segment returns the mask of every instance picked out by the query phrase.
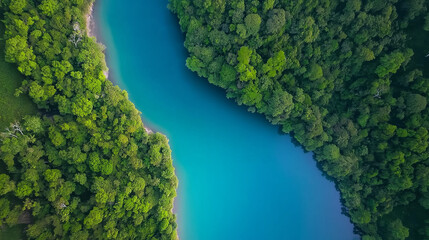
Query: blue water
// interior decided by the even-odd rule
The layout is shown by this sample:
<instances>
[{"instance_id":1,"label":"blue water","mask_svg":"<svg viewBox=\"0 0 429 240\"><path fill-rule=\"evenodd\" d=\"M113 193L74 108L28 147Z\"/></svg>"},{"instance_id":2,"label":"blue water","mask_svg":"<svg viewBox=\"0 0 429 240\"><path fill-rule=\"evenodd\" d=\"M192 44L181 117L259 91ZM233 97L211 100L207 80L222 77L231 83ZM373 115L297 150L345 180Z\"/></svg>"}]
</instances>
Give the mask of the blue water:
<instances>
[{"instance_id":1,"label":"blue water","mask_svg":"<svg viewBox=\"0 0 429 240\"><path fill-rule=\"evenodd\" d=\"M111 75L120 86L128 91L130 98L142 113L146 126L166 134L170 140L179 186L174 210L178 218L178 233L181 240L220 240L283 239L336 240L358 239L348 218L342 214L339 194L332 183L325 179L317 168L311 153L304 153L302 149L294 146L289 136L279 134L278 128L269 124L262 116L250 113L232 101L225 98L224 92L188 70L185 65L187 53L183 46L184 39L176 19L167 8L167 0L99 0L96 9L96 18L100 33L107 48L108 64L112 70Z\"/></svg>"}]
</instances>

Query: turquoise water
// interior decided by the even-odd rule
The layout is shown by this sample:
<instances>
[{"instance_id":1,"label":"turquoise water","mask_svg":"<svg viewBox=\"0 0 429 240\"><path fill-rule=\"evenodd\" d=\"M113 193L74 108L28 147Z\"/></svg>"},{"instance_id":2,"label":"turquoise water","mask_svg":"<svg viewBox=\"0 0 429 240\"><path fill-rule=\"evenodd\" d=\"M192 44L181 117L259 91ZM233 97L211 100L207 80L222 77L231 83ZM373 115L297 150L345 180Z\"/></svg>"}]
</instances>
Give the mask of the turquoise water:
<instances>
[{"instance_id":1,"label":"turquoise water","mask_svg":"<svg viewBox=\"0 0 429 240\"><path fill-rule=\"evenodd\" d=\"M336 240L358 239L348 218L342 214L339 194L332 183L325 179L317 168L311 153L304 153L302 149L293 145L289 136L279 134L278 128L269 124L262 116L250 113L230 100L226 99L223 90L213 86L187 69L185 63L187 53L183 46L183 38L176 19L166 8L167 0L103 0L99 0L95 16L100 27L100 33L107 48L108 64L112 69L111 75L122 88L127 90L131 99L142 113L146 126L166 134L170 140L176 171L180 182L174 210L177 214L179 237L183 240L213 240L287 239Z\"/></svg>"}]
</instances>

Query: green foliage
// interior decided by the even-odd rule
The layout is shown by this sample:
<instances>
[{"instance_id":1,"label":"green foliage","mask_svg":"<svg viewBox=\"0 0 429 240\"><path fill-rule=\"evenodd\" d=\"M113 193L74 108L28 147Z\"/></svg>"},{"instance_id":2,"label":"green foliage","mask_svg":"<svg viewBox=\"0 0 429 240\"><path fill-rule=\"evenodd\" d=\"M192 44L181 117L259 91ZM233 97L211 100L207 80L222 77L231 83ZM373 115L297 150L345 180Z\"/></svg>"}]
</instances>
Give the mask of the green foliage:
<instances>
[{"instance_id":1,"label":"green foliage","mask_svg":"<svg viewBox=\"0 0 429 240\"><path fill-rule=\"evenodd\" d=\"M14 0L16 1L11 1L10 6L9 4L9 8L13 13L18 14L22 13L23 12L23 8L25 7L27 3L26 0Z\"/></svg>"},{"instance_id":2,"label":"green foliage","mask_svg":"<svg viewBox=\"0 0 429 240\"><path fill-rule=\"evenodd\" d=\"M279 89L275 89L277 90L274 90L272 98L271 98L268 111L273 117L284 116L285 118L289 116L294 107L293 98L293 96L287 92Z\"/></svg>"},{"instance_id":3,"label":"green foliage","mask_svg":"<svg viewBox=\"0 0 429 240\"><path fill-rule=\"evenodd\" d=\"M72 111L75 115L80 117L84 117L91 113L93 106L92 102L88 99L84 97L79 97L75 99L72 104Z\"/></svg>"},{"instance_id":4,"label":"green foliage","mask_svg":"<svg viewBox=\"0 0 429 240\"><path fill-rule=\"evenodd\" d=\"M250 14L246 16L244 20L245 20L245 24L247 31L248 34L250 35L254 35L258 33L260 28L261 22L261 17L257 14Z\"/></svg>"},{"instance_id":5,"label":"green foliage","mask_svg":"<svg viewBox=\"0 0 429 240\"><path fill-rule=\"evenodd\" d=\"M40 3L39 8L42 12L42 14L43 14L47 16L51 16L56 12L59 7L59 3L55 0L43 0L41 4Z\"/></svg>"},{"instance_id":6,"label":"green foliage","mask_svg":"<svg viewBox=\"0 0 429 240\"><path fill-rule=\"evenodd\" d=\"M392 52L394 53L382 57L380 61L381 63L376 69L375 73L380 77L383 77L390 73L396 73L396 71L400 68L401 64L405 61L405 57L401 52L397 51L398 52Z\"/></svg>"},{"instance_id":7,"label":"green foliage","mask_svg":"<svg viewBox=\"0 0 429 240\"><path fill-rule=\"evenodd\" d=\"M238 56L237 59L239 63L237 64L236 69L239 74L239 80L245 82L256 79L256 71L253 66L250 65L250 59L252 52L252 50L245 46L242 46L238 52Z\"/></svg>"},{"instance_id":8,"label":"green foliage","mask_svg":"<svg viewBox=\"0 0 429 240\"><path fill-rule=\"evenodd\" d=\"M323 76L323 71L320 65L316 64L312 64L310 67L310 68L306 75L309 79L313 81L319 79Z\"/></svg>"},{"instance_id":9,"label":"green foliage","mask_svg":"<svg viewBox=\"0 0 429 240\"><path fill-rule=\"evenodd\" d=\"M356 227L364 239L401 239L407 236L408 226L410 235L423 240L425 233L424 224L417 224L397 214L401 224L393 218L384 217L400 206L406 207L415 202L427 207L428 186L422 166L428 166L428 142L429 112L427 105L429 90L425 53L429 51L427 47L428 36L422 29L428 29L429 2L421 0L401 1L363 1L359 0L303 1L287 1L265 0L258 3L250 0L237 0L225 1L221 11L213 11L200 1L170 0L170 8L178 17L186 36L185 45L189 49L190 59L201 58L194 52L195 47L214 50L209 54L221 71L213 71L213 65L199 60L192 69L212 83L226 89L228 97L235 98L238 104L247 104L250 110L264 114L271 123L280 125L283 131L292 135L306 150L314 151L316 158L327 175L334 179L341 194L344 205ZM391 227L398 229L392 232Z\"/></svg>"},{"instance_id":10,"label":"green foliage","mask_svg":"<svg viewBox=\"0 0 429 240\"><path fill-rule=\"evenodd\" d=\"M411 113L419 113L426 109L427 103L427 99L423 96L419 94L408 94L406 100L407 111Z\"/></svg>"},{"instance_id":11,"label":"green foliage","mask_svg":"<svg viewBox=\"0 0 429 240\"><path fill-rule=\"evenodd\" d=\"M24 127L25 129L25 130L36 134L40 133L44 131L44 127L41 119L39 118L41 117L33 116L26 116L24 117L25 123Z\"/></svg>"},{"instance_id":12,"label":"green foliage","mask_svg":"<svg viewBox=\"0 0 429 240\"><path fill-rule=\"evenodd\" d=\"M404 227L400 219L397 219L393 221L387 226L386 234L387 238L385 239L390 240L402 240L406 239L409 235L409 231L408 228Z\"/></svg>"},{"instance_id":13,"label":"green foliage","mask_svg":"<svg viewBox=\"0 0 429 240\"><path fill-rule=\"evenodd\" d=\"M282 9L272 9L268 14L268 19L266 23L266 32L269 34L273 34L278 32L282 30L286 23L286 12Z\"/></svg>"},{"instance_id":14,"label":"green foliage","mask_svg":"<svg viewBox=\"0 0 429 240\"><path fill-rule=\"evenodd\" d=\"M16 91L19 87L24 78L18 70L17 70L15 65L5 62L5 53L4 49L5 44L5 40L2 40L4 36L4 28L3 23L0 22L0 87L0 110L1 108L0 117L0 130L3 131L7 127L9 127L10 123L16 121L29 114L35 114L37 109L35 105L28 96L24 95L19 96L19 90ZM0 18L2 15L0 12Z\"/></svg>"},{"instance_id":15,"label":"green foliage","mask_svg":"<svg viewBox=\"0 0 429 240\"><path fill-rule=\"evenodd\" d=\"M85 217L84 224L86 228L92 228L96 226L102 222L103 218L103 211L97 207L93 207L95 208L91 210L86 218Z\"/></svg>"},{"instance_id":16,"label":"green foliage","mask_svg":"<svg viewBox=\"0 0 429 240\"><path fill-rule=\"evenodd\" d=\"M176 194L177 181L172 164L171 153L166 137L160 134L149 134L145 131L139 113L128 99L127 93L107 80L103 73L106 69L102 48L92 39L83 34L84 15L91 1L74 0L70 1L47 0L5 1L10 10L5 15L5 59L18 65L18 70L27 77L16 93L26 94L36 103L40 110L39 115L27 115L0 133L0 225L16 226L20 224L27 224L25 234L28 239L177 239L175 216L172 212L173 200ZM199 57L187 66L195 66L197 71L207 64L214 61L214 50L210 48L195 48L194 53ZM225 66L222 81L229 85L235 80L235 69ZM31 215L31 221L24 220Z\"/></svg>"},{"instance_id":17,"label":"green foliage","mask_svg":"<svg viewBox=\"0 0 429 240\"><path fill-rule=\"evenodd\" d=\"M237 72L236 71L232 66L228 64L224 64L221 69L220 74L220 81L215 85L217 85L223 88L226 88L235 83L236 79Z\"/></svg>"},{"instance_id":18,"label":"green foliage","mask_svg":"<svg viewBox=\"0 0 429 240\"><path fill-rule=\"evenodd\" d=\"M274 6L275 0L265 0L263 3L263 9L264 13L273 8Z\"/></svg>"},{"instance_id":19,"label":"green foliage","mask_svg":"<svg viewBox=\"0 0 429 240\"><path fill-rule=\"evenodd\" d=\"M336 145L332 144L330 144L323 147L323 157L328 160L335 160L339 158L340 157L340 153L339 149Z\"/></svg>"}]
</instances>

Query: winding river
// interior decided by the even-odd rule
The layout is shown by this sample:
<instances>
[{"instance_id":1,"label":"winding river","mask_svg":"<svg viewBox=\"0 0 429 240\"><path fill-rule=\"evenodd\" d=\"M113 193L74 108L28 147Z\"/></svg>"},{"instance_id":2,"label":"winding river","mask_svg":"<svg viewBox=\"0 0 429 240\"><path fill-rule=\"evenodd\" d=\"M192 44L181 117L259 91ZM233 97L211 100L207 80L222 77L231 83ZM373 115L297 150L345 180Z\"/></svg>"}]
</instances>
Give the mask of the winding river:
<instances>
[{"instance_id":1,"label":"winding river","mask_svg":"<svg viewBox=\"0 0 429 240\"><path fill-rule=\"evenodd\" d=\"M177 215L179 237L183 240L248 240L257 239L278 240L282 239L337 240L360 239L353 232L353 227L348 218L341 214L340 196L333 183L323 177L311 155L293 144L289 136L279 134L278 127L270 125L262 116L247 112L246 108L237 106L232 100L226 99L224 91L209 84L207 80L198 77L185 67L187 53L183 45L184 38L175 17L167 8L167 0L98 0L94 11L100 37L107 47L108 64L112 70L109 75L124 89L128 91L130 98L141 112L146 126L167 135L170 140L179 186L174 210Z\"/></svg>"}]
</instances>

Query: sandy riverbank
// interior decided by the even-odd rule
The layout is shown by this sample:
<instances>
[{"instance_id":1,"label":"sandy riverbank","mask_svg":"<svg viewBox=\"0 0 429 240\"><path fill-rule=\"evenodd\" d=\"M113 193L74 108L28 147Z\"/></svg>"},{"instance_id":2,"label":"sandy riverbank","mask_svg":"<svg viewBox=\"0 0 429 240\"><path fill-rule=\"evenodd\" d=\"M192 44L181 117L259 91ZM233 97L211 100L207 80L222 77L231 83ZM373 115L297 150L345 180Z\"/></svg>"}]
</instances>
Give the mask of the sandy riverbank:
<instances>
[{"instance_id":1,"label":"sandy riverbank","mask_svg":"<svg viewBox=\"0 0 429 240\"><path fill-rule=\"evenodd\" d=\"M95 2L91 3L85 15L86 23L86 32L89 37L95 37L96 40L102 47L104 49L106 48L102 42L98 41L100 39L100 34L96 25L94 18L94 3ZM107 67L107 65L105 61L106 70L102 72L105 75L106 79L109 79L109 70Z\"/></svg>"},{"instance_id":2,"label":"sandy riverbank","mask_svg":"<svg viewBox=\"0 0 429 240\"><path fill-rule=\"evenodd\" d=\"M94 33L95 31L95 24L93 20L93 15L94 3L91 3L88 9L88 11L85 16L86 18L86 27L87 35L90 37L95 37Z\"/></svg>"},{"instance_id":3,"label":"sandy riverbank","mask_svg":"<svg viewBox=\"0 0 429 240\"><path fill-rule=\"evenodd\" d=\"M106 48L104 44L100 41L101 37L101 33L100 33L98 28L97 27L96 22L94 18L94 8L97 7L93 5L97 4L93 2L89 6L86 15L85 13L86 25L86 32L88 37L93 37L96 39L97 43L101 45L104 49ZM154 132L154 131L148 127L144 126L145 131L149 134L155 133ZM108 69L103 72L106 78L107 79L111 80L109 77L109 69ZM107 57L105 53L105 58ZM114 80L112 82L115 84ZM107 66L107 63L104 64Z\"/></svg>"}]
</instances>

